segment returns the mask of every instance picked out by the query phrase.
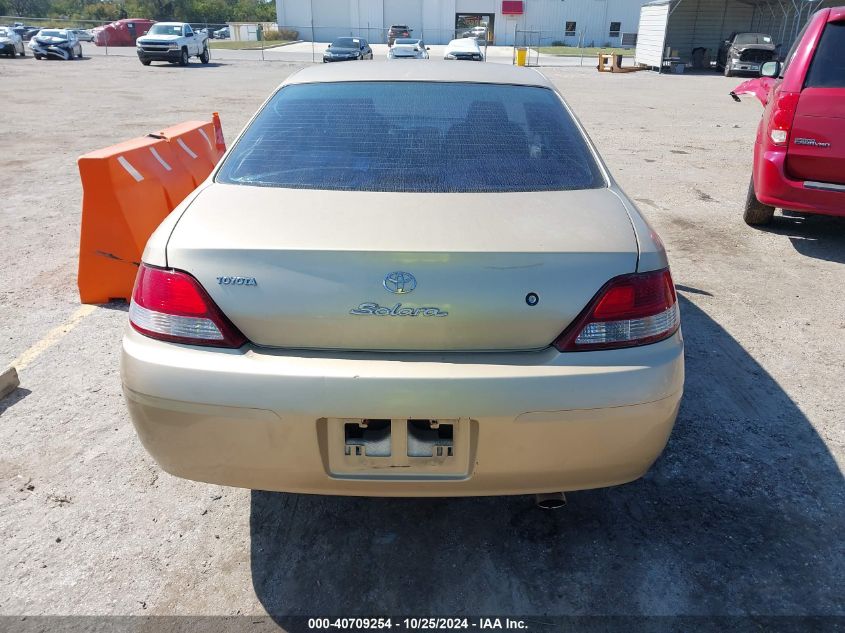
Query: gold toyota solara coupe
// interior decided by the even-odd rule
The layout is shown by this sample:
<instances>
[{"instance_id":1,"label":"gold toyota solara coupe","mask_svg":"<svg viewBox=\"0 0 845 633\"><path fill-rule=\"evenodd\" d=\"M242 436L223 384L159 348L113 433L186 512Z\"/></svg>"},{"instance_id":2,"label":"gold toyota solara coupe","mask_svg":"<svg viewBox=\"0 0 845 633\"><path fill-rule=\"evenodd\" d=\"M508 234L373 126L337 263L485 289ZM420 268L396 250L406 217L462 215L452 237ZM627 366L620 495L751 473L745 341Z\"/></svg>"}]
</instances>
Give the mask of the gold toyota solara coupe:
<instances>
[{"instance_id":1,"label":"gold toyota solara coupe","mask_svg":"<svg viewBox=\"0 0 845 633\"><path fill-rule=\"evenodd\" d=\"M683 347L676 294L661 240L611 176L561 95L545 77L533 70L492 64L411 62L311 67L290 77L265 102L210 176L163 223L148 241L133 293L122 349L122 382L131 417L144 446L167 472L190 479L257 489L340 495L401 496L547 494L619 484L641 477L663 450L675 421L684 386Z\"/></svg>"}]
</instances>

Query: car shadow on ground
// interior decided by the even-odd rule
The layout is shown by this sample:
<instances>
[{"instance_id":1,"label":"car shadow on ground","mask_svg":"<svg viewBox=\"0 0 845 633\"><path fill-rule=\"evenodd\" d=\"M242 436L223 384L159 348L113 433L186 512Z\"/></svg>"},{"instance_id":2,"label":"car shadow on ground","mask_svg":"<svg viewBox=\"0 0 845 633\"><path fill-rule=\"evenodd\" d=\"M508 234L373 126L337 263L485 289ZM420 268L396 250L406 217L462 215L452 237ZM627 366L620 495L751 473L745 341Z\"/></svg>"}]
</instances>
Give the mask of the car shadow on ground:
<instances>
[{"instance_id":1,"label":"car shadow on ground","mask_svg":"<svg viewBox=\"0 0 845 633\"><path fill-rule=\"evenodd\" d=\"M180 66L179 64L166 62L153 62L148 68L187 68L191 69L200 68L215 68L229 65L228 63L214 62L214 61L204 64L193 61L186 66Z\"/></svg>"},{"instance_id":2,"label":"car shadow on ground","mask_svg":"<svg viewBox=\"0 0 845 633\"><path fill-rule=\"evenodd\" d=\"M758 227L764 231L788 237L792 244L799 253L806 256L838 263L845 263L845 218L810 214L806 215L790 212L783 212L783 215L775 215L770 225Z\"/></svg>"},{"instance_id":3,"label":"car shadow on ground","mask_svg":"<svg viewBox=\"0 0 845 633\"><path fill-rule=\"evenodd\" d=\"M664 454L642 480L609 489L570 493L568 507L548 512L534 506L532 497L398 499L322 497L253 491L251 499L251 565L254 590L265 609L284 627L287 616L409 614L413 615L496 614L547 615L593 614L794 615L842 613L841 582L845 568L841 537L845 530L845 483L841 472L816 430L780 386L721 326L691 302L682 298L687 370L686 392L678 422ZM738 628L727 622L721 630Z\"/></svg>"},{"instance_id":4,"label":"car shadow on ground","mask_svg":"<svg viewBox=\"0 0 845 633\"><path fill-rule=\"evenodd\" d=\"M35 58L33 54L28 51L27 54L27 58L32 58L32 61L43 62L51 62L66 63L69 61L76 63L82 61L90 61L92 56L75 57L71 60L67 60L54 57L45 57L39 60Z\"/></svg>"}]
</instances>

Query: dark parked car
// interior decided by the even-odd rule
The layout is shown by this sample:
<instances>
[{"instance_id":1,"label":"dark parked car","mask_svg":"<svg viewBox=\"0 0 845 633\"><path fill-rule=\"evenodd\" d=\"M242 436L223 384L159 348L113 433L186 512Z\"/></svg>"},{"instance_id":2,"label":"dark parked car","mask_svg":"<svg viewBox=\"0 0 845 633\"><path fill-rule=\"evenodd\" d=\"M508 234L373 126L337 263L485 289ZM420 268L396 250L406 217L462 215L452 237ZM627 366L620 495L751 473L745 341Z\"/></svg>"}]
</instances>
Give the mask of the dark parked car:
<instances>
[{"instance_id":1,"label":"dark parked car","mask_svg":"<svg viewBox=\"0 0 845 633\"><path fill-rule=\"evenodd\" d=\"M762 33L747 33L734 33L720 45L717 55L717 66L723 70L725 76L729 77L738 72L747 72L758 74L763 63L776 59L776 48L770 35Z\"/></svg>"},{"instance_id":2,"label":"dark parked car","mask_svg":"<svg viewBox=\"0 0 845 633\"><path fill-rule=\"evenodd\" d=\"M41 27L28 26L24 25L17 25L11 28L21 37L23 41L28 41L36 34L41 30Z\"/></svg>"},{"instance_id":3,"label":"dark parked car","mask_svg":"<svg viewBox=\"0 0 845 633\"><path fill-rule=\"evenodd\" d=\"M744 214L745 222L753 226L770 223L776 208L805 213L845 217L845 118L842 113L845 100L845 6L822 9L813 16L786 56L785 65L775 60L765 63L760 71L763 77L745 82L733 91L737 94L753 94L761 100L765 109L757 131L753 167Z\"/></svg>"},{"instance_id":4,"label":"dark parked car","mask_svg":"<svg viewBox=\"0 0 845 633\"><path fill-rule=\"evenodd\" d=\"M387 37L387 42L388 46L392 46L397 38L410 38L411 34L414 31L406 25L391 25L388 30Z\"/></svg>"},{"instance_id":5,"label":"dark parked car","mask_svg":"<svg viewBox=\"0 0 845 633\"><path fill-rule=\"evenodd\" d=\"M334 40L328 47L323 55L323 63L329 62L371 59L373 59L373 52L367 41L363 38L349 37L342 37Z\"/></svg>"}]
</instances>

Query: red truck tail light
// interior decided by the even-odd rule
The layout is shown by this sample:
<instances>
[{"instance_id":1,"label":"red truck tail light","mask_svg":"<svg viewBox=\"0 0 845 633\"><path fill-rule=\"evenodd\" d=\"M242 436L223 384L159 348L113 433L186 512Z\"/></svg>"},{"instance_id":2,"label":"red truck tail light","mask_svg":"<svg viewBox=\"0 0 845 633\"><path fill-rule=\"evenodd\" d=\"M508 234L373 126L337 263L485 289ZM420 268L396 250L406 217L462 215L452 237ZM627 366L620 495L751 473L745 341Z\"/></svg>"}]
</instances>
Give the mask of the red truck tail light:
<instances>
[{"instance_id":1,"label":"red truck tail light","mask_svg":"<svg viewBox=\"0 0 845 633\"><path fill-rule=\"evenodd\" d=\"M771 116L769 120L768 136L772 143L778 146L783 146L787 144L793 122L799 99L801 93L785 92L781 92L776 95Z\"/></svg>"},{"instance_id":2,"label":"red truck tail light","mask_svg":"<svg viewBox=\"0 0 845 633\"><path fill-rule=\"evenodd\" d=\"M553 344L559 351L581 351L632 347L656 342L667 338L676 332L680 323L680 318L675 290L669 269L624 275L610 280L597 294L581 314L561 335Z\"/></svg>"},{"instance_id":3,"label":"red truck tail light","mask_svg":"<svg viewBox=\"0 0 845 633\"><path fill-rule=\"evenodd\" d=\"M197 345L233 348L238 348L246 342L245 338L223 314L197 280L186 272L157 268L141 264L136 280L129 311L130 324L139 332L154 339Z\"/></svg>"}]
</instances>

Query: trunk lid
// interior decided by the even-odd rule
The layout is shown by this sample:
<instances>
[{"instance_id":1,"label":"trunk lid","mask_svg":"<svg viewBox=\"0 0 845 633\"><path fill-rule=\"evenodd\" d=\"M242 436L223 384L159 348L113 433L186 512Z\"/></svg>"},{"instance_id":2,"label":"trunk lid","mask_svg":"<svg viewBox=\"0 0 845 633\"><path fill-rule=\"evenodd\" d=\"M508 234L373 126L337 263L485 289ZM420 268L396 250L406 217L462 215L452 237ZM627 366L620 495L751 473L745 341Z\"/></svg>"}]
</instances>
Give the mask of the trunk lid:
<instances>
[{"instance_id":1,"label":"trunk lid","mask_svg":"<svg viewBox=\"0 0 845 633\"><path fill-rule=\"evenodd\" d=\"M828 183L845 184L845 110L842 106L845 101L845 88L805 88L800 95L791 133L786 165L788 173L793 177L800 180Z\"/></svg>"},{"instance_id":2,"label":"trunk lid","mask_svg":"<svg viewBox=\"0 0 845 633\"><path fill-rule=\"evenodd\" d=\"M449 194L319 191L213 184L200 193L175 227L167 246L168 266L192 273L221 309L253 344L272 347L365 350L427 351L536 349L548 346L579 313L609 278L637 270L638 243L625 207L617 195L609 189L528 193L469 193ZM530 306L533 292L540 300Z\"/></svg>"},{"instance_id":3,"label":"trunk lid","mask_svg":"<svg viewBox=\"0 0 845 633\"><path fill-rule=\"evenodd\" d=\"M830 22L825 27L810 65L798 103L789 142L786 166L788 173L796 179L826 183L845 184L845 91L845 22Z\"/></svg>"}]
</instances>

